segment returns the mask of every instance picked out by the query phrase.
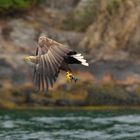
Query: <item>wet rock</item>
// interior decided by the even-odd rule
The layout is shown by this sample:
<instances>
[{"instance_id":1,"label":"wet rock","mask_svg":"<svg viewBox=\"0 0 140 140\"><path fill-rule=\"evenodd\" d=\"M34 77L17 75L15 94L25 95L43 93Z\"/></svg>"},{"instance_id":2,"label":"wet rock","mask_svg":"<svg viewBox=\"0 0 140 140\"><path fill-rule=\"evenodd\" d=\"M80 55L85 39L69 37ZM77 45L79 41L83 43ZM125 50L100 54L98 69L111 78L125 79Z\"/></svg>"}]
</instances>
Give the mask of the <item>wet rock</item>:
<instances>
[{"instance_id":1,"label":"wet rock","mask_svg":"<svg viewBox=\"0 0 140 140\"><path fill-rule=\"evenodd\" d=\"M80 100L73 100L63 99L59 99L61 100L56 100L55 105L58 106L80 106L85 105L85 102Z\"/></svg>"}]
</instances>

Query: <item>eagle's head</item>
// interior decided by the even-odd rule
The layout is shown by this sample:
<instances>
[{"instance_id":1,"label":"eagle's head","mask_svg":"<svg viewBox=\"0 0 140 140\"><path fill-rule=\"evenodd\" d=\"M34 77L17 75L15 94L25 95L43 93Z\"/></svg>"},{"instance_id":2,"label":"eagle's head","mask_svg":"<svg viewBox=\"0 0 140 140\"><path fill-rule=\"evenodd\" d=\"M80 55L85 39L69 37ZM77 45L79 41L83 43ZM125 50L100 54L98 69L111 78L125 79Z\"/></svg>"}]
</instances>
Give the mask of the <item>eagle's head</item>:
<instances>
[{"instance_id":1,"label":"eagle's head","mask_svg":"<svg viewBox=\"0 0 140 140\"><path fill-rule=\"evenodd\" d=\"M37 63L38 61L37 57L35 56L26 56L25 58L24 56L24 61L27 62Z\"/></svg>"},{"instance_id":2,"label":"eagle's head","mask_svg":"<svg viewBox=\"0 0 140 140\"><path fill-rule=\"evenodd\" d=\"M49 38L45 35L41 35L38 40L38 44L41 46L43 46L45 44L51 45L52 43L52 39Z\"/></svg>"},{"instance_id":3,"label":"eagle's head","mask_svg":"<svg viewBox=\"0 0 140 140\"><path fill-rule=\"evenodd\" d=\"M47 38L45 35L41 35L38 40L38 42L39 44L43 42L46 42Z\"/></svg>"}]
</instances>

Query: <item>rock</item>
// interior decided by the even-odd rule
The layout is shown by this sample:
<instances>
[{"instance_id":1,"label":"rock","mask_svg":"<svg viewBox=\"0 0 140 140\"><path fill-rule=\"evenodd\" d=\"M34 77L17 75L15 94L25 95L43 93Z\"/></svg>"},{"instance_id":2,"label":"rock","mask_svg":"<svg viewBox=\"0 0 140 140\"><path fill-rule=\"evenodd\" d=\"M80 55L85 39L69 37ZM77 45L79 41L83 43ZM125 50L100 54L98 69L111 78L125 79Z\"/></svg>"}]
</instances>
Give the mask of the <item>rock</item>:
<instances>
[{"instance_id":1,"label":"rock","mask_svg":"<svg viewBox=\"0 0 140 140\"><path fill-rule=\"evenodd\" d=\"M68 15L64 21L64 28L69 30L73 30L77 31L84 32L90 24L94 21L95 21L96 17L100 10L100 0L80 0L76 7L74 8L72 12L68 14Z\"/></svg>"},{"instance_id":2,"label":"rock","mask_svg":"<svg viewBox=\"0 0 140 140\"><path fill-rule=\"evenodd\" d=\"M80 100L73 100L63 99L59 99L61 100L56 100L55 105L58 106L81 106L85 105L85 102Z\"/></svg>"},{"instance_id":3,"label":"rock","mask_svg":"<svg viewBox=\"0 0 140 140\"><path fill-rule=\"evenodd\" d=\"M13 86L17 84L17 85L24 84L26 83L24 82L29 82L31 79L32 73L31 75L32 70L31 72L31 67L27 66L27 65L23 60L24 55L16 55L18 56L6 54L5 55L1 55L0 58L0 68L1 66L0 76L1 80L6 81L6 80L11 81L11 83ZM2 83L5 84L5 83L6 82Z\"/></svg>"},{"instance_id":4,"label":"rock","mask_svg":"<svg viewBox=\"0 0 140 140\"><path fill-rule=\"evenodd\" d=\"M8 27L12 28L12 30L9 35L9 37L14 44L12 44L16 46L14 47L19 47L24 48L29 50L30 48L31 50L34 49L34 40L35 40L37 35L37 31L31 26L33 25L31 25L24 20L22 19L15 19L17 20L13 20L9 21L8 26Z\"/></svg>"},{"instance_id":5,"label":"rock","mask_svg":"<svg viewBox=\"0 0 140 140\"><path fill-rule=\"evenodd\" d=\"M138 38L140 29L139 24L140 10L140 6L138 1L133 2L129 0L121 3L121 1L116 1L116 3L113 3L113 0L111 0L107 2L102 1L100 4L100 11L104 11L97 15L96 21L93 21L92 25L89 27L85 36L82 41L81 40L80 46L85 52L91 54L92 56L105 58L105 56L108 60L109 56L110 58L111 59L128 59L133 58L129 56L138 56L139 48L139 40ZM112 8L112 12L109 11L110 8ZM122 57L122 53L124 57L122 58ZM114 57L115 55L119 57ZM114 10L113 9L115 8L118 8ZM138 61L139 59L135 60ZM126 55L124 55L124 54L128 54ZM111 6L113 7L108 7ZM116 6L117 3L117 7Z\"/></svg>"},{"instance_id":6,"label":"rock","mask_svg":"<svg viewBox=\"0 0 140 140\"><path fill-rule=\"evenodd\" d=\"M91 25L88 28L84 37L81 41L79 45L79 48L85 52L90 60L90 69L97 78L97 80L103 78L106 73L114 74L113 75L117 81L118 80L122 79L124 80L128 78L128 77L132 77L136 80L140 79L140 70L139 72L140 66L140 55L138 55L140 51L139 44L139 37L140 29L139 25L140 9L140 3L137 1L133 1L133 2L129 0L123 2L118 0L112 1L114 0L110 0L108 1L101 1L100 4L100 11L97 16L95 21L93 21Z\"/></svg>"},{"instance_id":7,"label":"rock","mask_svg":"<svg viewBox=\"0 0 140 140\"><path fill-rule=\"evenodd\" d=\"M140 80L140 65L138 63L134 63L133 61L126 60L122 61L124 60L117 61L111 60L100 60L92 64L92 62L90 65L90 69L92 73L93 73L96 78L96 80L100 80L102 81L104 76L108 73L110 73L113 77L114 80L119 81L121 80L124 81L126 80L127 82L127 78L131 77L131 79L135 79L136 81Z\"/></svg>"},{"instance_id":8,"label":"rock","mask_svg":"<svg viewBox=\"0 0 140 140\"><path fill-rule=\"evenodd\" d=\"M58 0L60 1L53 0L49 1L51 0L46 0L45 5L46 6L50 8L53 8L66 11L71 10L69 9L73 8L73 6L77 4L79 1L80 0Z\"/></svg>"}]
</instances>

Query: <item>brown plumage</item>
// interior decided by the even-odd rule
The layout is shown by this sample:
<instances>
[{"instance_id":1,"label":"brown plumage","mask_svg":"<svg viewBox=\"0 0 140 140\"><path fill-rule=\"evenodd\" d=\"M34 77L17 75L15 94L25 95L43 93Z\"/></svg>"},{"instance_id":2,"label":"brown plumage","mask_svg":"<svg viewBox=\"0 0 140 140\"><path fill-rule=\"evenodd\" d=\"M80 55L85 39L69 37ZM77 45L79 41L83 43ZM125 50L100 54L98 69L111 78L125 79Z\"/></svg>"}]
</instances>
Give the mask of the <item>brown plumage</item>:
<instances>
[{"instance_id":1,"label":"brown plumage","mask_svg":"<svg viewBox=\"0 0 140 140\"><path fill-rule=\"evenodd\" d=\"M69 64L72 64L77 63L82 64L88 66L88 64L84 58L83 60L83 56L80 55L82 54L78 54L74 51L68 47L65 46L43 35L39 37L37 50L36 51L36 56L31 56L24 58L28 61L35 63L34 78L34 84L38 91L39 90L48 90L49 87L52 87L57 78L60 71L61 70L67 71L71 71L69 67Z\"/></svg>"}]
</instances>

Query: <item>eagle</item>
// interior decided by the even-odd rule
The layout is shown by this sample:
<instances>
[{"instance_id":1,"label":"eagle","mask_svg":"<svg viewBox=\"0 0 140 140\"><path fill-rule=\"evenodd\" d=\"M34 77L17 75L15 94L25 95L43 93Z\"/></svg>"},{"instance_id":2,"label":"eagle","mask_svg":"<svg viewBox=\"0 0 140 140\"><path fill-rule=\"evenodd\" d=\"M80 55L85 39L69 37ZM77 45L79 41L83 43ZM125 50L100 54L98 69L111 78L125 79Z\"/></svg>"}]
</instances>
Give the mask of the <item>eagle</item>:
<instances>
[{"instance_id":1,"label":"eagle","mask_svg":"<svg viewBox=\"0 0 140 140\"><path fill-rule=\"evenodd\" d=\"M27 56L23 59L27 62L30 62L34 64L34 69L33 82L35 87L37 91L48 91L49 87L52 87L56 80L58 76L60 71L62 70L66 72L66 79L69 81L73 81L71 80L77 81L77 79L72 73L72 71L69 65L72 64L80 64L85 66L89 66L89 65L82 55L79 53L78 53L67 46L57 42L57 41L54 40L49 38L45 35L41 35L38 39L37 47L35 56Z\"/></svg>"}]
</instances>

